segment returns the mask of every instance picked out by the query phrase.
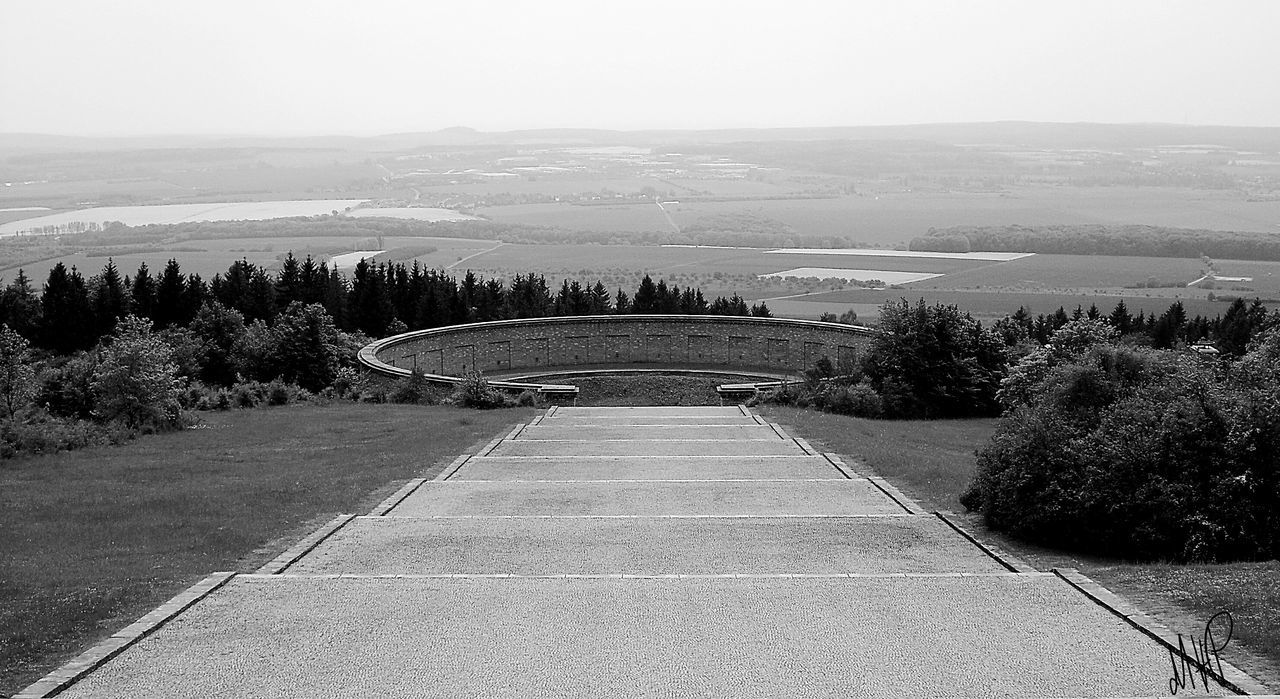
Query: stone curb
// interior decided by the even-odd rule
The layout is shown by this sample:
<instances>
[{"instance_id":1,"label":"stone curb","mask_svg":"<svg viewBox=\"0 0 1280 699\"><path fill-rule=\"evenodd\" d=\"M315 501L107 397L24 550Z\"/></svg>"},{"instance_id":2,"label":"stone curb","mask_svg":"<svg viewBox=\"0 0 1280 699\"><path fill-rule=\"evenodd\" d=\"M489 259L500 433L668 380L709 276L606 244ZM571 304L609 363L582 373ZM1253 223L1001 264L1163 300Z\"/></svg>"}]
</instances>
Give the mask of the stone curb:
<instances>
[{"instance_id":1,"label":"stone curb","mask_svg":"<svg viewBox=\"0 0 1280 699\"><path fill-rule=\"evenodd\" d=\"M775 423L764 422L764 424L769 427L782 439L786 440L791 438L781 426Z\"/></svg>"},{"instance_id":2,"label":"stone curb","mask_svg":"<svg viewBox=\"0 0 1280 699\"><path fill-rule=\"evenodd\" d=\"M1193 667L1200 667L1196 659L1179 650L1178 635L1162 624L1148 616L1131 603L1073 568L1054 568L1051 572L1098 604L1157 642L1173 654L1186 659ZM1246 673L1223 659L1221 663L1224 677L1223 686L1237 694L1259 696L1276 696L1266 687Z\"/></svg>"},{"instance_id":3,"label":"stone curb","mask_svg":"<svg viewBox=\"0 0 1280 699\"><path fill-rule=\"evenodd\" d=\"M881 477L867 474L861 476L874 485L911 515L926 515L930 514L890 483Z\"/></svg>"},{"instance_id":4,"label":"stone curb","mask_svg":"<svg viewBox=\"0 0 1280 699\"><path fill-rule=\"evenodd\" d=\"M458 457L452 462L436 477L435 481L442 481L447 480L451 477L456 474L465 463L473 457L465 454Z\"/></svg>"},{"instance_id":5,"label":"stone curb","mask_svg":"<svg viewBox=\"0 0 1280 699\"><path fill-rule=\"evenodd\" d=\"M548 408L544 414L544 417L547 418L553 417L558 410L560 406L552 406Z\"/></svg>"},{"instance_id":6,"label":"stone curb","mask_svg":"<svg viewBox=\"0 0 1280 699\"><path fill-rule=\"evenodd\" d=\"M338 516L311 534L304 538L289 549L256 571L257 574L265 574L269 575L281 573L291 565L315 548L326 539L358 516L354 514L345 514Z\"/></svg>"},{"instance_id":7,"label":"stone curb","mask_svg":"<svg viewBox=\"0 0 1280 699\"><path fill-rule=\"evenodd\" d=\"M409 481L389 497L385 499L370 512L370 515L377 516L384 516L388 513L404 500L427 480L424 478L416 478Z\"/></svg>"},{"instance_id":8,"label":"stone curb","mask_svg":"<svg viewBox=\"0 0 1280 699\"><path fill-rule=\"evenodd\" d=\"M77 681L129 647L154 632L164 624L225 584L238 574L234 572L218 572L210 575L121 630L15 695L13 699L41 699L61 693Z\"/></svg>"},{"instance_id":9,"label":"stone curb","mask_svg":"<svg viewBox=\"0 0 1280 699\"><path fill-rule=\"evenodd\" d=\"M740 410L743 415L746 416L751 417L752 413L748 410L746 406L739 403L736 407Z\"/></svg>"},{"instance_id":10,"label":"stone curb","mask_svg":"<svg viewBox=\"0 0 1280 699\"><path fill-rule=\"evenodd\" d=\"M1012 572L1025 573L1038 572L1035 568L996 545L983 542L956 521L954 513L938 511L933 513L937 517L979 549L1008 569Z\"/></svg>"},{"instance_id":11,"label":"stone curb","mask_svg":"<svg viewBox=\"0 0 1280 699\"><path fill-rule=\"evenodd\" d=\"M475 455L478 456L486 456L491 452L504 440L505 436L500 435L492 440Z\"/></svg>"},{"instance_id":12,"label":"stone curb","mask_svg":"<svg viewBox=\"0 0 1280 699\"><path fill-rule=\"evenodd\" d=\"M819 455L819 452L810 445L804 438L794 437L791 439L803 450L805 454L812 456L815 455Z\"/></svg>"},{"instance_id":13,"label":"stone curb","mask_svg":"<svg viewBox=\"0 0 1280 699\"><path fill-rule=\"evenodd\" d=\"M837 470L845 479L854 480L859 478L858 474L850 470L847 470L847 466L839 456L831 453L822 453L821 456Z\"/></svg>"}]
</instances>

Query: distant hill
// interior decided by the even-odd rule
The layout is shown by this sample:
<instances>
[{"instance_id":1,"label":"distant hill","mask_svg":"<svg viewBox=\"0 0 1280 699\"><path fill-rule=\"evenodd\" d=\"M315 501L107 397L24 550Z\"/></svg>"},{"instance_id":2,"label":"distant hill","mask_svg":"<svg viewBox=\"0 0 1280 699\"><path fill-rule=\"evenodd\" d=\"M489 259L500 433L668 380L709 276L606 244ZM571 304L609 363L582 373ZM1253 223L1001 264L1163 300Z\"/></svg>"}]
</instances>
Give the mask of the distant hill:
<instances>
[{"instance_id":1,"label":"distant hill","mask_svg":"<svg viewBox=\"0 0 1280 699\"><path fill-rule=\"evenodd\" d=\"M630 145L641 146L730 143L751 141L890 140L912 140L954 145L986 144L1061 149L1117 149L1177 145L1212 145L1234 150L1280 152L1280 128L1145 124L1052 123L1011 121L1003 122L835 127L697 130L650 130L628 131L570 128L485 132L459 126L432 132L390 134L368 137L338 135L299 137L187 135L139 137L78 137L41 134L0 134L0 153L131 150L159 148L219 148L234 147L328 149L379 151L448 146L495 146L529 144L564 145Z\"/></svg>"}]
</instances>

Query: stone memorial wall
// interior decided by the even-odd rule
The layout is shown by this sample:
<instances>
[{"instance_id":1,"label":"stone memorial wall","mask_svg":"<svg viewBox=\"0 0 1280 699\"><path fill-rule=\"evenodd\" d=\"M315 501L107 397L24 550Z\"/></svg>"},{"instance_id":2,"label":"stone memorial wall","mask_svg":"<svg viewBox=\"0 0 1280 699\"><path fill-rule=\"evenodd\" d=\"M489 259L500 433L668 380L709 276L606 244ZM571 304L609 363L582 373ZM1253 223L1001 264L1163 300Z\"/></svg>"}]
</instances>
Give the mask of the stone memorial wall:
<instances>
[{"instance_id":1,"label":"stone memorial wall","mask_svg":"<svg viewBox=\"0 0 1280 699\"><path fill-rule=\"evenodd\" d=\"M372 372L386 376L402 376L417 368L430 377L448 379L477 369L488 375L534 374L554 370L662 367L731 369L773 375L791 375L813 366L823 356L838 364L852 364L866 347L876 332L864 327L804 320L693 315L608 315L509 320L445 327L402 334L374 342L360 352L360 362Z\"/></svg>"}]
</instances>

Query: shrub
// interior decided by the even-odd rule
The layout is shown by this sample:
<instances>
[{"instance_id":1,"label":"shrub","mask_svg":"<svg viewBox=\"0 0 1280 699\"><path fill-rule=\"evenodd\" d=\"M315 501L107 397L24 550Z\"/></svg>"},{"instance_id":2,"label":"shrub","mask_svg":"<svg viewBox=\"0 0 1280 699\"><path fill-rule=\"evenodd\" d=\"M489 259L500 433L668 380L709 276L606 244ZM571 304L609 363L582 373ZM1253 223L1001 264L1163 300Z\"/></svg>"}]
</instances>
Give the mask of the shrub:
<instances>
[{"instance_id":1,"label":"shrub","mask_svg":"<svg viewBox=\"0 0 1280 699\"><path fill-rule=\"evenodd\" d=\"M857 384L833 387L826 395L824 409L835 413L867 418L876 418L881 417L883 410L883 402L880 396L869 383L863 382Z\"/></svg>"},{"instance_id":2,"label":"shrub","mask_svg":"<svg viewBox=\"0 0 1280 699\"><path fill-rule=\"evenodd\" d=\"M12 458L23 455L36 455L83 448L90 446L120 444L134 437L137 433L119 424L102 425L79 419L58 417L43 410L32 410L24 419L0 420L0 458Z\"/></svg>"},{"instance_id":3,"label":"shrub","mask_svg":"<svg viewBox=\"0 0 1280 699\"><path fill-rule=\"evenodd\" d=\"M18 333L10 329L7 324L0 324L0 417L12 419L15 414L26 407L35 393L35 374L32 367L28 341Z\"/></svg>"},{"instance_id":4,"label":"shrub","mask_svg":"<svg viewBox=\"0 0 1280 699\"><path fill-rule=\"evenodd\" d=\"M1001 421L991 442L978 452L976 478L961 500L967 508L981 511L989 526L1038 543L1133 558L1187 561L1269 558L1280 555L1280 468L1273 455L1280 452L1280 385L1250 372L1180 353L1102 344L1042 371L1043 377L1027 383L1020 399Z\"/></svg>"},{"instance_id":5,"label":"shrub","mask_svg":"<svg viewBox=\"0 0 1280 699\"><path fill-rule=\"evenodd\" d=\"M94 415L105 421L120 421L130 428L158 429L178 427L182 422L181 403L182 383L177 377L177 368L171 361L171 350L164 341L151 332L151 321L130 316L119 321L111 341L101 351L101 359L92 376L91 387L94 400Z\"/></svg>"},{"instance_id":6,"label":"shrub","mask_svg":"<svg viewBox=\"0 0 1280 699\"><path fill-rule=\"evenodd\" d=\"M450 397L451 402L459 406L481 409L490 409L508 406L508 400L501 392L491 388L481 372L473 371L465 374Z\"/></svg>"},{"instance_id":7,"label":"shrub","mask_svg":"<svg viewBox=\"0 0 1280 699\"><path fill-rule=\"evenodd\" d=\"M336 371L332 386L335 396L339 398L346 398L357 399L366 387L367 380L363 371L354 367L341 367Z\"/></svg>"},{"instance_id":8,"label":"shrub","mask_svg":"<svg viewBox=\"0 0 1280 699\"><path fill-rule=\"evenodd\" d=\"M387 394L387 400L392 403L405 404L426 404L430 402L430 388L423 373L420 369L414 368L408 377L398 382Z\"/></svg>"},{"instance_id":9,"label":"shrub","mask_svg":"<svg viewBox=\"0 0 1280 699\"><path fill-rule=\"evenodd\" d=\"M275 379L268 384L266 388L266 401L268 405L275 406L287 405L292 397L289 389L281 380Z\"/></svg>"}]
</instances>

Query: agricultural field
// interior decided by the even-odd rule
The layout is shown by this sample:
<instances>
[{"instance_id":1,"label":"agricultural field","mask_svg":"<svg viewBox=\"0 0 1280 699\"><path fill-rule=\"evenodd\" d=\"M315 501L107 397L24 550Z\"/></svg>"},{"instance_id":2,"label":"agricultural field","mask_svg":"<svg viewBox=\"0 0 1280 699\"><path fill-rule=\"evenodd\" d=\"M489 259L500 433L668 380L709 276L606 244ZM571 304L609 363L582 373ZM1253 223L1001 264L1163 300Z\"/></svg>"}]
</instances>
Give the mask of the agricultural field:
<instances>
[{"instance_id":1,"label":"agricultural field","mask_svg":"<svg viewBox=\"0 0 1280 699\"><path fill-rule=\"evenodd\" d=\"M596 232L668 232L673 230L660 208L652 200L614 204L579 205L562 203L519 204L475 209L475 214L500 223L518 223L538 226Z\"/></svg>"},{"instance_id":2,"label":"agricultural field","mask_svg":"<svg viewBox=\"0 0 1280 699\"><path fill-rule=\"evenodd\" d=\"M679 229L712 227L726 216L749 217L797 236L838 237L851 246L898 247L934 228L969 225L1145 224L1181 227L1280 233L1280 201L1247 201L1231 192L1114 187L1080 188L1052 187L1015 187L999 192L887 191L826 198L763 199L735 201L682 200L664 206ZM649 202L587 206L562 203L529 204L480 208L475 213L493 220L595 232L666 232L673 229L660 209Z\"/></svg>"},{"instance_id":3,"label":"agricultural field","mask_svg":"<svg viewBox=\"0 0 1280 699\"><path fill-rule=\"evenodd\" d=\"M359 205L363 200L290 200L292 201L235 202L107 207L96 207L30 218L0 225L0 237L15 235L42 227L64 227L76 224L101 226L108 222L118 222L133 226L203 221L262 220L299 216L311 216L328 214Z\"/></svg>"},{"instance_id":4,"label":"agricultural field","mask_svg":"<svg viewBox=\"0 0 1280 699\"><path fill-rule=\"evenodd\" d=\"M21 266L29 277L41 283L47 277L49 270L60 260L68 267L75 266L87 277L99 272L110 256L122 273L132 274L143 261L154 273L163 268L169 259L177 259L185 273L196 273L207 279L216 273L224 272L233 261L243 259L269 269L276 269L289 251L301 259L309 255L322 259L357 250L375 250L386 251L374 258L379 261L395 260L411 264L414 259L428 268L441 268L456 264L467 257L494 247L495 241L424 237L388 237L380 240L368 237L297 237L293 238L185 240L171 246L131 251L127 249L83 252ZM9 266L0 259L0 281L10 280L17 272L19 265Z\"/></svg>"},{"instance_id":5,"label":"agricultural field","mask_svg":"<svg viewBox=\"0 0 1280 699\"><path fill-rule=\"evenodd\" d=\"M1203 315L1212 318L1226 311L1227 302L1211 301L1202 293L1194 295L1158 295L1159 289L1148 295L1139 290L1123 295L1102 295L1088 292L1064 293L991 292L920 289L909 287L896 289L863 289L835 291L799 296L767 298L757 296L750 300L764 300L775 315L800 318L815 318L823 312L841 313L851 308L863 319L869 320L875 317L880 306L886 301L896 302L904 298L913 303L922 298L928 303L954 304L979 319L986 321L1000 318L1024 307L1034 314L1055 312L1059 305L1069 312L1079 306L1085 309L1095 303L1103 313L1109 313L1122 298L1131 312L1162 313L1174 300L1181 300L1189 315Z\"/></svg>"}]
</instances>

